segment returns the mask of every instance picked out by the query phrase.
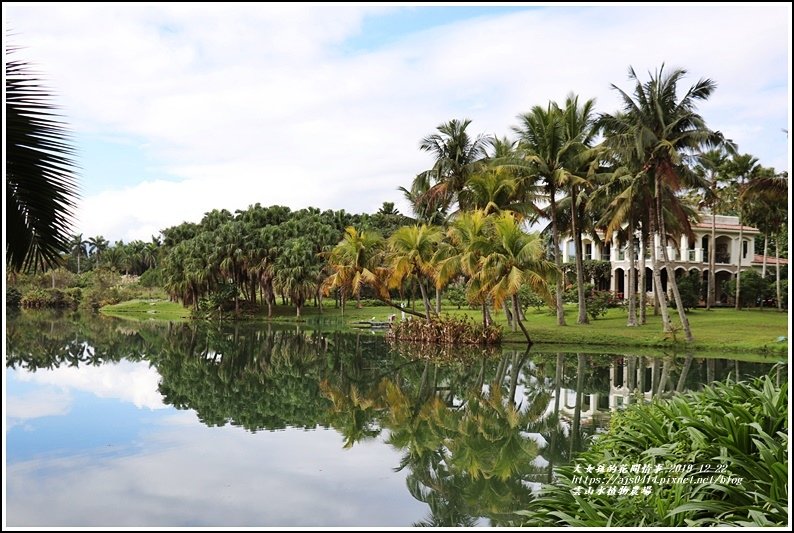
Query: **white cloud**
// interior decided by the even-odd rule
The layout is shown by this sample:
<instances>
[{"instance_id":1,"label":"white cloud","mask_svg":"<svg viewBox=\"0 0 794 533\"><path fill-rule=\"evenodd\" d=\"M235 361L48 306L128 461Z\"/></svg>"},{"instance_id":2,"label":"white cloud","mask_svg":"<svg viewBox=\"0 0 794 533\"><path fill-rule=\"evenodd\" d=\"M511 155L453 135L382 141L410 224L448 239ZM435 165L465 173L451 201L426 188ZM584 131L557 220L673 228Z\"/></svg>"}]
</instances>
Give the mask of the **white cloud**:
<instances>
[{"instance_id":1,"label":"white cloud","mask_svg":"<svg viewBox=\"0 0 794 533\"><path fill-rule=\"evenodd\" d=\"M165 408L158 387L160 377L156 370L143 362L122 361L117 363L110 363L99 366L70 367L64 366L52 369L41 369L35 372L15 372L14 377L20 381L55 386L66 392L73 390L88 392L100 398L113 398L128 402L140 408L157 409Z\"/></svg>"},{"instance_id":2,"label":"white cloud","mask_svg":"<svg viewBox=\"0 0 794 533\"><path fill-rule=\"evenodd\" d=\"M597 97L599 111L613 111L618 102L610 83L629 89L626 73L631 64L641 76L662 64L689 69L688 84L703 76L717 80L719 89L701 108L711 127L722 131L765 164L787 169L787 140L780 129L788 126L788 83L791 5L696 7L691 6L558 8L527 11L456 22L399 37L378 49L351 51L345 41L367 30L365 18L378 8L246 5L220 6L61 5L4 7L29 56L40 62L80 131L144 138L149 152L164 163L164 179L89 195L81 202L80 231L116 239L142 238L213 208L242 209L253 203L374 211L384 199L408 210L396 189L430 164L429 155L418 152L418 141L446 119L472 117L472 132L507 134L517 114L575 91L584 98Z\"/></svg>"},{"instance_id":3,"label":"white cloud","mask_svg":"<svg viewBox=\"0 0 794 533\"><path fill-rule=\"evenodd\" d=\"M7 467L6 516L9 526L105 526L124 527L205 526L323 526L378 525L407 526L427 513L427 505L414 499L404 485L407 469L397 473L391 469L400 462L400 453L377 441L358 444L351 449L343 449L339 435L335 430L260 432L253 435L236 427L208 428L195 423L186 426L181 415L175 427L170 422L137 438L134 453L78 453L11 463Z\"/></svg>"},{"instance_id":4,"label":"white cloud","mask_svg":"<svg viewBox=\"0 0 794 533\"><path fill-rule=\"evenodd\" d=\"M5 412L7 423L6 430L33 419L52 416L59 416L67 414L71 410L72 398L68 393L50 388L46 388L21 394L10 395L5 404ZM12 376L17 374L8 371Z\"/></svg>"}]
</instances>

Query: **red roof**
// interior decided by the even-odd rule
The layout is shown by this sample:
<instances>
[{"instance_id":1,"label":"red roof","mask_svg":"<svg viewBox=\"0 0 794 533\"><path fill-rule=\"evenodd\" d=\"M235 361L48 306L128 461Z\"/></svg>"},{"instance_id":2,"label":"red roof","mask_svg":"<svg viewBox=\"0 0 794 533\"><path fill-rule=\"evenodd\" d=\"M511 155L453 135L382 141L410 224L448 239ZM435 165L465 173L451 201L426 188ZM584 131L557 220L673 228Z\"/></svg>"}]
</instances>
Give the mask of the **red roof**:
<instances>
[{"instance_id":1,"label":"red roof","mask_svg":"<svg viewBox=\"0 0 794 533\"><path fill-rule=\"evenodd\" d=\"M774 265L778 263L778 262L782 265L787 265L787 258L781 258L777 259L771 256L767 256L767 265ZM754 255L752 262L754 264L759 264L759 265L763 264L764 256L762 255Z\"/></svg>"},{"instance_id":2,"label":"red roof","mask_svg":"<svg viewBox=\"0 0 794 533\"><path fill-rule=\"evenodd\" d=\"M733 230L738 232L742 226L738 224L724 224L718 223L714 225L716 230ZM695 225L696 228L709 229L711 228L711 222L702 222ZM743 226L743 232L760 233L758 229L754 227L748 226Z\"/></svg>"}]
</instances>

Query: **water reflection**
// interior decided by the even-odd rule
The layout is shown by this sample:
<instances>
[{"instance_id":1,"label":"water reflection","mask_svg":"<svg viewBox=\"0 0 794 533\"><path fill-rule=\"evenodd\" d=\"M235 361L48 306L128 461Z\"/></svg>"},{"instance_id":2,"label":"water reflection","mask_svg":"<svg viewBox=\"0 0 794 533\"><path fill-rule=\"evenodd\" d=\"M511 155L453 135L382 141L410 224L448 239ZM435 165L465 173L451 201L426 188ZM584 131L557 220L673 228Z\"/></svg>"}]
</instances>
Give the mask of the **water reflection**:
<instances>
[{"instance_id":1,"label":"water reflection","mask_svg":"<svg viewBox=\"0 0 794 533\"><path fill-rule=\"evenodd\" d=\"M526 509L538 484L548 481L554 466L568 462L607 423L611 413L629 403L692 388L739 370L744 376L766 373L770 365L713 359L552 353L507 349L500 352L434 353L432 360L416 346L389 347L379 336L257 324L170 324L122 322L114 319L24 312L8 319L7 362L13 386L9 395L10 415L49 421L81 406L58 409L52 403L81 390L138 406L164 406L194 412L201 426L169 409L127 437L123 461L111 461L93 446L52 455L61 445L56 436L39 457L24 453L18 426L8 425L9 524L24 525L405 525L458 526L510 524L516 510ZM46 488L78 484L79 471L92 482L84 485L105 494L106 509L92 516L85 498L65 489L56 493ZM206 501L202 493L220 478L236 488L233 518L227 500ZM23 384L39 384L49 404L34 401L33 391L18 389ZM269 491L269 505L253 503L248 493L265 490ZM173 502L145 515L154 498ZM240 427L247 431L214 433L211 429ZM159 487L140 485L143 472ZM34 516L36 509L46 508L52 499L48 516ZM171 483L172 476L190 481L178 486ZM132 493L120 491L116 485L137 487ZM297 481L310 474L311 488ZM324 448L332 437L336 453ZM36 493L34 500L21 495Z\"/></svg>"}]
</instances>

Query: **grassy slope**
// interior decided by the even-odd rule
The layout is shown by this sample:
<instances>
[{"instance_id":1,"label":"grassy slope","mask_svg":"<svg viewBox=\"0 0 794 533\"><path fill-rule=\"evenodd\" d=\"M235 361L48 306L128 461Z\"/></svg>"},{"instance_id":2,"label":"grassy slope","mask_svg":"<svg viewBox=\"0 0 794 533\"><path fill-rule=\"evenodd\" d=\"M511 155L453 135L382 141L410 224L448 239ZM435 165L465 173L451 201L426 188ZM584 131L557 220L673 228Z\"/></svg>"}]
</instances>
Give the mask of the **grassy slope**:
<instances>
[{"instance_id":1,"label":"grassy slope","mask_svg":"<svg viewBox=\"0 0 794 533\"><path fill-rule=\"evenodd\" d=\"M684 350L683 332L679 331L673 336L662 334L661 318L649 312L647 326L626 328L626 312L621 309L610 309L607 315L586 325L576 325L576 306L569 306L566 310L567 327L557 327L555 317L545 310L528 309L525 323L537 350L556 349L566 344L572 347L590 346L624 348L653 348L656 354L659 348ZM748 352L770 354L779 356L788 354L788 342L776 342L779 336L788 336L788 314L770 310L747 310L719 309L708 311L702 310L691 311L688 315L695 340L693 348L700 352L708 351L717 355L729 352ZM303 309L302 320L312 325L339 326L355 326L355 322L369 320L386 321L393 312L400 321L400 311L386 306L370 306L357 309L354 304L348 305L344 316L326 300L323 314L319 315L317 307L308 306ZM101 309L105 313L129 318L174 320L187 317L190 312L174 302L133 300ZM296 320L294 307L276 306L273 321L292 322ZM458 310L453 306L443 306L442 312L468 315L474 320L481 320L480 310L464 309ZM505 327L505 342L523 344L525 340L521 332L512 333ZM491 312L497 322L505 326L504 314L500 312ZM266 318L262 313L251 317L258 320ZM673 323L678 324L677 315L673 314Z\"/></svg>"}]
</instances>

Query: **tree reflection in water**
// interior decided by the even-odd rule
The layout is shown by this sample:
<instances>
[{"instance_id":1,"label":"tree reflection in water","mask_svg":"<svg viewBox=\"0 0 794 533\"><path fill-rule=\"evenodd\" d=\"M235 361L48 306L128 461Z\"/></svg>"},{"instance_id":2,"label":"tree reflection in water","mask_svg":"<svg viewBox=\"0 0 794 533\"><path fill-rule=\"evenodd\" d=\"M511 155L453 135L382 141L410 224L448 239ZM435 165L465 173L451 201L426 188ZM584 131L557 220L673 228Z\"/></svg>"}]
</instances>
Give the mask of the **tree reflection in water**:
<instances>
[{"instance_id":1,"label":"tree reflection in water","mask_svg":"<svg viewBox=\"0 0 794 533\"><path fill-rule=\"evenodd\" d=\"M550 480L553 467L568 463L576 452L586 447L597 428L607 422L610 411L641 396L665 395L692 388L737 371L738 362L667 355L663 359L632 356L533 353L523 350L490 351L424 348L415 345L389 346L381 337L362 332L320 331L258 323L139 323L101 317L41 312L10 314L6 332L6 365L11 368L32 372L66 366L100 365L124 360L149 362L160 374L159 390L164 402L180 409L193 409L201 421L208 426L236 425L252 432L286 428L332 428L339 432L345 449L377 437L403 454L395 470L406 472L406 486L412 496L428 505L429 513L417 526L472 526L487 520L493 525L510 525L514 511L530 507L534 488ZM767 372L768 365L742 363L741 371L755 376Z\"/></svg>"}]
</instances>

